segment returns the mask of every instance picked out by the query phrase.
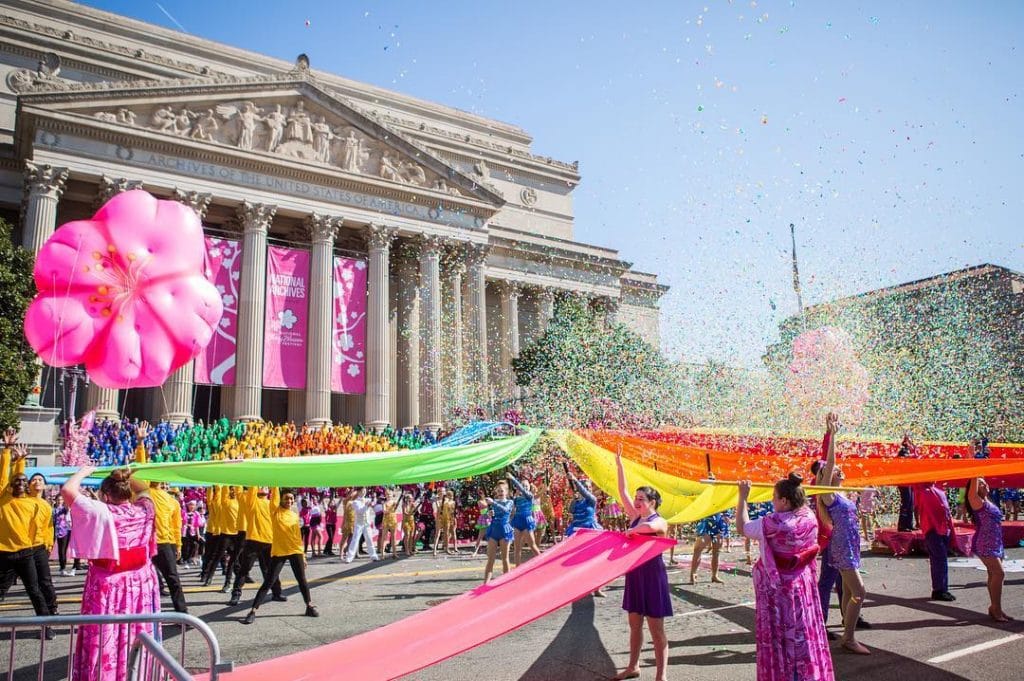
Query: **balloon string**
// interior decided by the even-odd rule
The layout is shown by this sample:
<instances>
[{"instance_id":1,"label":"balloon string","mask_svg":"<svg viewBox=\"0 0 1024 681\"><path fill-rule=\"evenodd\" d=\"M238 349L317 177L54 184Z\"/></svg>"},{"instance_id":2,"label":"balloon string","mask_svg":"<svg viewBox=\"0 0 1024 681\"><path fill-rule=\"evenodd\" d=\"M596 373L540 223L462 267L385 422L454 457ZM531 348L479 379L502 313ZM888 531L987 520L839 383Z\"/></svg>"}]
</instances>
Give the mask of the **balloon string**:
<instances>
[{"instance_id":1,"label":"balloon string","mask_svg":"<svg viewBox=\"0 0 1024 681\"><path fill-rule=\"evenodd\" d=\"M64 315L67 309L65 304L61 309L57 324L54 330L53 342L51 346L50 361L47 365L50 370L46 371L44 366L41 372L39 403L42 404L55 374L53 364L58 352L58 346L63 346L63 336L61 332L63 327ZM78 269L79 258L82 248L82 240L79 238L66 290L64 294L65 301L70 294L72 286L72 280ZM65 391L62 389L59 403L55 399L54 404L60 404L62 414L68 419ZM56 289L56 271L52 275L52 283L51 290ZM74 419L76 415L72 414L69 418ZM59 354L63 358L63 353Z\"/></svg>"}]
</instances>

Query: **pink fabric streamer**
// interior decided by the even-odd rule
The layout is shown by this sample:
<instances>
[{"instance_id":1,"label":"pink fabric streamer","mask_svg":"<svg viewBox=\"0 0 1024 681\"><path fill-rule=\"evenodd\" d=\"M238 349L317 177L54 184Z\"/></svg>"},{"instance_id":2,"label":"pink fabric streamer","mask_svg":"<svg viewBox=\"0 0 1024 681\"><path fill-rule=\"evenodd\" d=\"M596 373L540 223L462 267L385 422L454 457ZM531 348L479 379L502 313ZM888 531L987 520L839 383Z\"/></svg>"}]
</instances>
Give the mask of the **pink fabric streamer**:
<instances>
[{"instance_id":1,"label":"pink fabric streamer","mask_svg":"<svg viewBox=\"0 0 1024 681\"><path fill-rule=\"evenodd\" d=\"M326 681L340 678L355 679L395 679L457 655L527 624L590 593L672 546L675 540L664 538L626 538L620 532L579 530L571 537L502 577L443 603L389 625L331 644L242 667L221 678L231 681L243 679L274 679L278 681Z\"/></svg>"}]
</instances>

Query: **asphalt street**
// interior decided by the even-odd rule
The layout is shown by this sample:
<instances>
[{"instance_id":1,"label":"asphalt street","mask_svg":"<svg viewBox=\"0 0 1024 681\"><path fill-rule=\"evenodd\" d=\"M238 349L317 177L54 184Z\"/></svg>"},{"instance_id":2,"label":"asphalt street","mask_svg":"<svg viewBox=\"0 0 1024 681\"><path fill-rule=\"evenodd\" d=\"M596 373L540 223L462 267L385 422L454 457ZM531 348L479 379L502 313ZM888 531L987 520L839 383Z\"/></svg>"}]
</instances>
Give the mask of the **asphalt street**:
<instances>
[{"instance_id":1,"label":"asphalt street","mask_svg":"<svg viewBox=\"0 0 1024 681\"><path fill-rule=\"evenodd\" d=\"M837 679L897 678L901 681L1022 678L1024 663L1024 572L1007 572L1003 609L1018 621L1000 625L986 618L985 572L969 567L950 567L950 583L957 602L929 602L928 562L923 558L900 559L866 554L863 569L868 595L863 615L874 627L858 636L874 653L866 658L832 648ZM372 563L364 559L347 566L335 558L311 559L309 572L320 619L302 617L302 600L287 568L283 574L288 603L266 603L254 625L240 625L257 585L247 586L241 606L230 607L217 587L200 587L196 570L184 572L190 611L212 625L225 656L239 665L304 650L385 625L472 589L482 578L483 560L465 554L455 557L420 556ZM492 642L404 678L426 681L468 680L577 681L609 678L627 662L628 646L626 619L621 607L622 579L608 586L606 599L587 597ZM754 609L749 567L742 562L742 550L736 549L722 558L737 565L723 572L724 584L711 584L706 567L700 571L697 585L687 585L688 567L670 571L675 615L666 625L670 643L669 677L740 681L755 678ZM0 608L0 676L6 679L10 636L2 627L3 616L32 613L23 592L16 586ZM15 647L15 679L36 679L39 640L35 633L20 636ZM59 632L56 640L46 645L46 679L63 679L68 647L67 632ZM56 578L63 613L77 613L82 575ZM204 650L197 636L186 637L188 667L200 665ZM180 650L178 634L167 632L166 645L174 653ZM1008 559L1024 562L1024 547L1010 550ZM642 665L654 664L649 644L642 655ZM838 609L834 598L830 623L838 625ZM344 660L338 660L339 679L344 679ZM642 678L653 679L653 669L647 667ZM395 641L395 652L400 655L402 642Z\"/></svg>"}]
</instances>

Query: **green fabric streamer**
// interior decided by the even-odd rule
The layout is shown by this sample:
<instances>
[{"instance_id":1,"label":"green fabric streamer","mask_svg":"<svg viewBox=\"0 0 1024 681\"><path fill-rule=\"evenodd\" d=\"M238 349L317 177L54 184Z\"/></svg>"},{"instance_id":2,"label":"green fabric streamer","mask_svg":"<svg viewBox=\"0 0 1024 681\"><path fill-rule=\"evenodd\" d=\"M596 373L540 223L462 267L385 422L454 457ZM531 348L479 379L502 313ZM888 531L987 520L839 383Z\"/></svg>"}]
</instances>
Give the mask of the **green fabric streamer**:
<instances>
[{"instance_id":1,"label":"green fabric streamer","mask_svg":"<svg viewBox=\"0 0 1024 681\"><path fill-rule=\"evenodd\" d=\"M181 485L206 484L281 487L344 487L411 484L460 479L480 475L509 465L528 451L540 436L542 430L530 429L524 435L454 447L383 453L349 454L225 461L179 462L132 465L135 478ZM95 475L106 474L111 468L96 471Z\"/></svg>"}]
</instances>

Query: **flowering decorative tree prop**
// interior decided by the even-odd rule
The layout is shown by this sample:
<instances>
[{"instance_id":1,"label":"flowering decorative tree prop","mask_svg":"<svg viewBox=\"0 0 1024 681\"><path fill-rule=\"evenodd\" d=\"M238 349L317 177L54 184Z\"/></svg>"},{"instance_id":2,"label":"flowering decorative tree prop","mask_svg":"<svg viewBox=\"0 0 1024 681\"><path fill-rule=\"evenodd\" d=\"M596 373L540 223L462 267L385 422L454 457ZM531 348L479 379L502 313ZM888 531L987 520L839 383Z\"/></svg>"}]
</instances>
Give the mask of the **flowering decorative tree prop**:
<instances>
[{"instance_id":1,"label":"flowering decorative tree prop","mask_svg":"<svg viewBox=\"0 0 1024 681\"><path fill-rule=\"evenodd\" d=\"M207 280L202 225L196 212L179 202L158 200L141 189L120 194L108 201L90 220L74 221L61 226L39 251L33 272L38 292L25 316L25 337L44 362L60 367L84 363L92 381L105 388L153 387L162 385L170 374L197 356L210 341L222 314L222 299L215 286Z\"/></svg>"},{"instance_id":2,"label":"flowering decorative tree prop","mask_svg":"<svg viewBox=\"0 0 1024 681\"><path fill-rule=\"evenodd\" d=\"M93 464L88 454L88 444L95 417L95 412L90 410L77 426L72 418L68 420L61 460L63 466L79 466Z\"/></svg>"}]
</instances>

